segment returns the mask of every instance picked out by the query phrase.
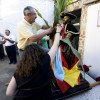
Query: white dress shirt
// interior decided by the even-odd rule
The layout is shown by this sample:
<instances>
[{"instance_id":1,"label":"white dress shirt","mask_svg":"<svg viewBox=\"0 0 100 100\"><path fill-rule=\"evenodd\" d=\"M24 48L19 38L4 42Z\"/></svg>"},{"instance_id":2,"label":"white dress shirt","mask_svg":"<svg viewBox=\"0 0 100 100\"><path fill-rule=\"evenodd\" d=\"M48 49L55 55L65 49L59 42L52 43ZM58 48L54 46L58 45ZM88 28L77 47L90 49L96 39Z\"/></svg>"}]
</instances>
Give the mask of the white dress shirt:
<instances>
[{"instance_id":1,"label":"white dress shirt","mask_svg":"<svg viewBox=\"0 0 100 100\"><path fill-rule=\"evenodd\" d=\"M10 34L9 36L4 36L10 40L15 41L15 37L14 36ZM6 39L5 46L11 46L15 44L15 43L16 42L12 43L7 40Z\"/></svg>"}]
</instances>

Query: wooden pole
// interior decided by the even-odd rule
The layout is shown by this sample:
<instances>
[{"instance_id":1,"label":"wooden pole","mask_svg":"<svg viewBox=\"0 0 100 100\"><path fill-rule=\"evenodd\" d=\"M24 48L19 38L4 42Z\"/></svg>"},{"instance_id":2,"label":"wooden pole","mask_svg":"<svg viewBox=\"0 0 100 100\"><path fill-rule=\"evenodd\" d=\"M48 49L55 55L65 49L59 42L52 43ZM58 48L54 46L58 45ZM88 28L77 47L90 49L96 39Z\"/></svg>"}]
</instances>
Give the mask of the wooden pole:
<instances>
[{"instance_id":1,"label":"wooden pole","mask_svg":"<svg viewBox=\"0 0 100 100\"><path fill-rule=\"evenodd\" d=\"M96 81L98 82L93 82L95 83L90 84L90 87L94 87L98 85L100 85L100 81Z\"/></svg>"}]
</instances>

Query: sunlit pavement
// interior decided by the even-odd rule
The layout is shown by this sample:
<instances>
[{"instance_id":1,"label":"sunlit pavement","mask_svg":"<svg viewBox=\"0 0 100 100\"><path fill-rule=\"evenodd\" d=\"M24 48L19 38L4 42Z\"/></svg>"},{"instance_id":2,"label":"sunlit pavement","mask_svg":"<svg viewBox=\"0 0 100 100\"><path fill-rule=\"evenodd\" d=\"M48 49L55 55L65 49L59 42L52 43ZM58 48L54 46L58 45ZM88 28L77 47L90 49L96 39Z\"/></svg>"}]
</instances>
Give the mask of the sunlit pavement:
<instances>
[{"instance_id":1,"label":"sunlit pavement","mask_svg":"<svg viewBox=\"0 0 100 100\"><path fill-rule=\"evenodd\" d=\"M10 80L15 70L16 65L12 64L9 64L9 61L7 57L5 57L3 61L0 61L0 100L12 100L12 97L7 97L6 94L6 90L7 86L6 88L5 83L8 83Z\"/></svg>"},{"instance_id":2,"label":"sunlit pavement","mask_svg":"<svg viewBox=\"0 0 100 100\"><path fill-rule=\"evenodd\" d=\"M5 93L6 93L6 90L7 86L6 88L5 83L8 83L10 80L15 70L16 65L12 64L10 65L8 64L9 62L6 56L5 59L2 61L0 61L0 100L12 100L12 97L7 97ZM67 100L100 100L100 85L97 86L92 88L92 89L79 94L71 97L69 98L64 99ZM96 81L94 80L86 74L85 78L86 76L86 79L90 82L88 83L92 83Z\"/></svg>"}]
</instances>

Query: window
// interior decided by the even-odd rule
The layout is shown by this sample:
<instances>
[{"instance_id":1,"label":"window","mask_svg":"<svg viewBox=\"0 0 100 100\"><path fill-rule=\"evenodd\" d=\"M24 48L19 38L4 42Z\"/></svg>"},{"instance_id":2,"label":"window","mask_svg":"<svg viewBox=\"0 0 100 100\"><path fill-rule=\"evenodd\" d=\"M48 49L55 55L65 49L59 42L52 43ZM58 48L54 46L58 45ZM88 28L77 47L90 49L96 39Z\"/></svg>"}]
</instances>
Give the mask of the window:
<instances>
[{"instance_id":1,"label":"window","mask_svg":"<svg viewBox=\"0 0 100 100\"><path fill-rule=\"evenodd\" d=\"M100 27L100 9L98 12L97 24L97 27Z\"/></svg>"}]
</instances>

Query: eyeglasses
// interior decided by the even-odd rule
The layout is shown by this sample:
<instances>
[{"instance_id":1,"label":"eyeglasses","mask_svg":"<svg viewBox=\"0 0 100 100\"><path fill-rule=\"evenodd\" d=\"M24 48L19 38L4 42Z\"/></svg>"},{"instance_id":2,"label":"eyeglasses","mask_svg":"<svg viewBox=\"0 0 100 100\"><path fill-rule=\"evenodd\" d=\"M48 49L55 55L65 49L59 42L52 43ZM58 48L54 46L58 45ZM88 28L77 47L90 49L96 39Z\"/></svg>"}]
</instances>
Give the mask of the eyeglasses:
<instances>
[{"instance_id":1,"label":"eyeglasses","mask_svg":"<svg viewBox=\"0 0 100 100\"><path fill-rule=\"evenodd\" d=\"M36 16L38 14L34 13L30 13L31 16Z\"/></svg>"}]
</instances>

